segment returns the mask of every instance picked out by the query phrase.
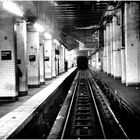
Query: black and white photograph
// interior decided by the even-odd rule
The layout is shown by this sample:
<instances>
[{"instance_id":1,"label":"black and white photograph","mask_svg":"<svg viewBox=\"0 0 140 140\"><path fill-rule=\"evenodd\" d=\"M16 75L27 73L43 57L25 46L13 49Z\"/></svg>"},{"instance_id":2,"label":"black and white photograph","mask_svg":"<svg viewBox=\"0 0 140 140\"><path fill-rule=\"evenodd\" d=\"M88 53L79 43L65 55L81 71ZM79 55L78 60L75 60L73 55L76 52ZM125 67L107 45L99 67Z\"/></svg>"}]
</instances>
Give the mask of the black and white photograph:
<instances>
[{"instance_id":1,"label":"black and white photograph","mask_svg":"<svg viewBox=\"0 0 140 140\"><path fill-rule=\"evenodd\" d=\"M0 140L11 139L48 139L46 140L65 139L67 140L72 139L82 140L95 139L140 139L140 0L47 0L0 0Z\"/></svg>"}]
</instances>

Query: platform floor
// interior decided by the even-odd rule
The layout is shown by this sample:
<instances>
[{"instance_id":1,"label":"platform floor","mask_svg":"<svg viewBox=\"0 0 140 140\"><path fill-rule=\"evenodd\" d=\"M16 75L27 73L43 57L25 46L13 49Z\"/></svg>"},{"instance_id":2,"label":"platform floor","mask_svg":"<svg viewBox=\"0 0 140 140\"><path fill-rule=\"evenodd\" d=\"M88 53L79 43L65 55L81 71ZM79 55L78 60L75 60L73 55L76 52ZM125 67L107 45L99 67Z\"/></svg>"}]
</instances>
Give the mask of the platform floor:
<instances>
[{"instance_id":1,"label":"platform floor","mask_svg":"<svg viewBox=\"0 0 140 140\"><path fill-rule=\"evenodd\" d=\"M44 85L39 88L29 88L28 93L28 95L20 97L18 97L18 101L12 102L6 102L0 103L0 139L7 139L11 134L14 135L14 134L19 132L32 118L34 114L34 112L51 93L56 90L63 81L76 69L74 68L70 69L69 68L68 72L62 74L50 80L47 80Z\"/></svg>"},{"instance_id":2,"label":"platform floor","mask_svg":"<svg viewBox=\"0 0 140 140\"><path fill-rule=\"evenodd\" d=\"M115 91L115 90L118 91L118 93L117 91L119 97L121 97L121 99L125 101L132 109L140 115L140 86L127 86L121 83L121 80L114 79L112 76L108 75L104 72L100 71L95 71L93 68L92 71L94 71L100 79L102 81L108 85L111 89Z\"/></svg>"},{"instance_id":3,"label":"platform floor","mask_svg":"<svg viewBox=\"0 0 140 140\"><path fill-rule=\"evenodd\" d=\"M22 105L22 104L33 96L41 90L48 86L49 85L55 80L59 78L60 76L57 77L46 81L45 80L45 85L40 86L40 88L29 88L28 91L28 95L24 96L18 97L18 101L12 102L1 102L0 105L0 118L3 117L3 116L17 108L18 106Z\"/></svg>"}]
</instances>

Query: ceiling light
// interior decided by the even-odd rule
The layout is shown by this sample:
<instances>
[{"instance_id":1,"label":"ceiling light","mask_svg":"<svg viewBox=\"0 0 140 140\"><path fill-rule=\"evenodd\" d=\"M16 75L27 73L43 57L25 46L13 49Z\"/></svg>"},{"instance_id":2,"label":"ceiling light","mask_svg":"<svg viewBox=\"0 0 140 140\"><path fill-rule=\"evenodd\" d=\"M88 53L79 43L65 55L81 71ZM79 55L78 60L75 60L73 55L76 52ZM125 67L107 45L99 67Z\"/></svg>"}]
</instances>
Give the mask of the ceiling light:
<instances>
[{"instance_id":1,"label":"ceiling light","mask_svg":"<svg viewBox=\"0 0 140 140\"><path fill-rule=\"evenodd\" d=\"M41 24L35 23L34 24L34 28L39 32L43 32L44 30L43 26L39 25Z\"/></svg>"},{"instance_id":2,"label":"ceiling light","mask_svg":"<svg viewBox=\"0 0 140 140\"><path fill-rule=\"evenodd\" d=\"M58 45L59 45L61 44L57 41L59 40L54 39L53 41Z\"/></svg>"},{"instance_id":3,"label":"ceiling light","mask_svg":"<svg viewBox=\"0 0 140 140\"><path fill-rule=\"evenodd\" d=\"M58 6L59 5L55 2L54 1L54 6Z\"/></svg>"},{"instance_id":4,"label":"ceiling light","mask_svg":"<svg viewBox=\"0 0 140 140\"><path fill-rule=\"evenodd\" d=\"M21 17L23 16L24 12L21 10L20 9L16 4L10 1L6 0L4 0L2 6L4 10L9 11L9 12Z\"/></svg>"},{"instance_id":5,"label":"ceiling light","mask_svg":"<svg viewBox=\"0 0 140 140\"><path fill-rule=\"evenodd\" d=\"M45 32L44 34L44 38L50 40L48 39L52 39L51 33L50 35L48 32Z\"/></svg>"}]
</instances>

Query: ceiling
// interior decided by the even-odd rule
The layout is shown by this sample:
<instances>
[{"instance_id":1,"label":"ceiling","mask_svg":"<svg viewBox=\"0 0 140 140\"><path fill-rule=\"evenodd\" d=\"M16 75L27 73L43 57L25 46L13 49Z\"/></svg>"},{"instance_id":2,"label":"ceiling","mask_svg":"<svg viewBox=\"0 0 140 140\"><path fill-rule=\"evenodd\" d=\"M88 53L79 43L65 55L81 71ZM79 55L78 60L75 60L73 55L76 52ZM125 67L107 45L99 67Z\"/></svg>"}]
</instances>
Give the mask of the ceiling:
<instances>
[{"instance_id":1,"label":"ceiling","mask_svg":"<svg viewBox=\"0 0 140 140\"><path fill-rule=\"evenodd\" d=\"M75 40L78 40L83 43L90 48L94 46L95 48L94 43L92 36L97 29L98 29L100 25L105 11L109 2L107 1L55 1L54 4L54 15L58 25L60 29L60 36L64 43L67 44L67 48L70 50L76 48L78 44L79 43Z\"/></svg>"},{"instance_id":2,"label":"ceiling","mask_svg":"<svg viewBox=\"0 0 140 140\"><path fill-rule=\"evenodd\" d=\"M57 1L54 3L55 11L55 19L56 17L58 21L60 26L63 28L67 29L81 27L85 27L93 25L98 25L100 23L101 19L102 16L105 10L108 3L109 2L103 1L99 2L95 1Z\"/></svg>"},{"instance_id":3,"label":"ceiling","mask_svg":"<svg viewBox=\"0 0 140 140\"><path fill-rule=\"evenodd\" d=\"M65 1L57 0L55 1L34 1L34 2L39 8L39 17L45 17L40 14L41 13L45 13L46 17L52 21L54 22L50 22L50 26L54 26L54 30L57 31L58 29L57 37L58 35L59 39L68 49L69 50L76 49L74 48L78 47L79 43L78 41L82 42L88 48L92 48L96 49L98 47L97 44L97 39L96 35L99 35L95 32L100 29L100 26L103 20L103 17L106 10L110 2L105 0L103 1L98 0L86 1L87 0L79 1ZM46 22L48 21L47 19Z\"/></svg>"}]
</instances>

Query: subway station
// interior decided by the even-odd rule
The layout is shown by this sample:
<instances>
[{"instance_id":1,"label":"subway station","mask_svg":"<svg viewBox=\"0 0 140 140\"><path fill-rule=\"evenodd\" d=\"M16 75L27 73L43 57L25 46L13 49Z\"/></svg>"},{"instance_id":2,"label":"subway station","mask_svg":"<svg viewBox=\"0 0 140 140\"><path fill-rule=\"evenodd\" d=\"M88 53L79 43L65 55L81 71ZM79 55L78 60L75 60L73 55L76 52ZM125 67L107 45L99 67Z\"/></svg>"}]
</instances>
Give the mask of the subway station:
<instances>
[{"instance_id":1,"label":"subway station","mask_svg":"<svg viewBox=\"0 0 140 140\"><path fill-rule=\"evenodd\" d=\"M21 0L0 0L0 92L0 139L140 139L140 47L140 1L107 0L75 1L47 0L39 1L35 0L31 1Z\"/></svg>"}]
</instances>

